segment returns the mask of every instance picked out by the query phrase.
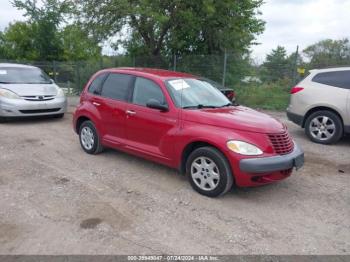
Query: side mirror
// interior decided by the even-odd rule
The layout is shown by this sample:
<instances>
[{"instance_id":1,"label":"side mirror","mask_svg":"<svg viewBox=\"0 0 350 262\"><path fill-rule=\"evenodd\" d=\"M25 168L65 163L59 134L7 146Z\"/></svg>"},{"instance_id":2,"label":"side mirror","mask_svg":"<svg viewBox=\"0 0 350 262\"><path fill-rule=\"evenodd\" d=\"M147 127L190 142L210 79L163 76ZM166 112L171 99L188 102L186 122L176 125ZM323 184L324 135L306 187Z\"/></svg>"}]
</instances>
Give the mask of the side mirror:
<instances>
[{"instance_id":1,"label":"side mirror","mask_svg":"<svg viewBox=\"0 0 350 262\"><path fill-rule=\"evenodd\" d=\"M55 84L55 81L54 80L50 78L50 80L51 84Z\"/></svg>"},{"instance_id":2,"label":"side mirror","mask_svg":"<svg viewBox=\"0 0 350 262\"><path fill-rule=\"evenodd\" d=\"M163 111L167 111L169 110L167 105L161 104L160 101L159 101L155 99L151 99L147 102L146 106L150 108L157 109Z\"/></svg>"}]
</instances>

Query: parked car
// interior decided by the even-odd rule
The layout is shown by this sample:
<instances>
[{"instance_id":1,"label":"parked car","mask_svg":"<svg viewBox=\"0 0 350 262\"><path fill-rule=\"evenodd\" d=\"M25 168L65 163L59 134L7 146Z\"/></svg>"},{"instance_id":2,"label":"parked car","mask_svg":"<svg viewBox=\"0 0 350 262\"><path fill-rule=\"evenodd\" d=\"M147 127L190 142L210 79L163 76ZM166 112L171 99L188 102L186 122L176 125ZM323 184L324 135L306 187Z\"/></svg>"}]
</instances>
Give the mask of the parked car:
<instances>
[{"instance_id":1,"label":"parked car","mask_svg":"<svg viewBox=\"0 0 350 262\"><path fill-rule=\"evenodd\" d=\"M201 79L205 82L211 83L210 84L218 89L234 104L236 103L236 95L233 89L227 88L220 84L215 81L211 80L207 78L198 78Z\"/></svg>"},{"instance_id":2,"label":"parked car","mask_svg":"<svg viewBox=\"0 0 350 262\"><path fill-rule=\"evenodd\" d=\"M63 117L66 111L67 103L64 93L42 70L36 67L32 66L16 64L10 64L0 63L0 120L15 117L41 116L46 115L52 115L56 117Z\"/></svg>"},{"instance_id":3,"label":"parked car","mask_svg":"<svg viewBox=\"0 0 350 262\"><path fill-rule=\"evenodd\" d=\"M336 68L311 70L309 75L304 78L297 86L291 89L291 96L290 103L287 109L287 115L289 119L303 128L305 128L306 135L314 142L324 144L331 144L336 142L347 133L350 133L350 67Z\"/></svg>"},{"instance_id":4,"label":"parked car","mask_svg":"<svg viewBox=\"0 0 350 262\"><path fill-rule=\"evenodd\" d=\"M302 151L289 135L286 126L268 115L240 106L235 106L216 88L208 82L188 74L162 70L129 68L99 70L90 80L81 94L80 102L74 114L73 124L83 150L89 154L98 154L106 147L118 149L178 169L188 175L192 187L198 192L207 196L214 197L224 194L234 185L243 187L263 185L284 179L290 175L294 167L298 168L302 167L304 160Z\"/></svg>"}]
</instances>

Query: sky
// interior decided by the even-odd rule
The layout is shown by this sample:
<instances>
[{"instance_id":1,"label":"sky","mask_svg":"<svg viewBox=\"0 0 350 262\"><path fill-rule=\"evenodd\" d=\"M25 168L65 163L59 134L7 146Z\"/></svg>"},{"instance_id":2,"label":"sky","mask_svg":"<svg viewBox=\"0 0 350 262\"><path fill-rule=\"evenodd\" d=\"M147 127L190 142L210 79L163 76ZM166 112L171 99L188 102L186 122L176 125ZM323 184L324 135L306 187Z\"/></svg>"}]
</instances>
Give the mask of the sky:
<instances>
[{"instance_id":1,"label":"sky","mask_svg":"<svg viewBox=\"0 0 350 262\"><path fill-rule=\"evenodd\" d=\"M259 62L263 61L267 53L279 45L284 46L290 54L294 52L298 44L301 51L311 44L323 39L331 38L333 39L350 38L350 0L266 0L260 10L262 13L261 17L266 23L266 27L264 33L258 36L257 41L261 45L254 46L252 56ZM24 20L23 12L17 10L11 5L10 0L0 0L0 30L4 30L8 23L17 20ZM104 49L108 53L108 47Z\"/></svg>"}]
</instances>

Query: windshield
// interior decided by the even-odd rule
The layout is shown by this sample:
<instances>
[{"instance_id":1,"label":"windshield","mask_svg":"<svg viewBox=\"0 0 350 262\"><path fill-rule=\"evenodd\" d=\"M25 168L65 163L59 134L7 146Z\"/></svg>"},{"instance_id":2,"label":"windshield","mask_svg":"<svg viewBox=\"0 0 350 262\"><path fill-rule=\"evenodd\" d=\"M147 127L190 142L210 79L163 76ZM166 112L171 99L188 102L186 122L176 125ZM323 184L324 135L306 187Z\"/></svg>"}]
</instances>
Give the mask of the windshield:
<instances>
[{"instance_id":1,"label":"windshield","mask_svg":"<svg viewBox=\"0 0 350 262\"><path fill-rule=\"evenodd\" d=\"M0 83L7 84L50 84L51 82L50 78L40 69L38 68L22 68L10 67L6 68L2 67L0 69Z\"/></svg>"},{"instance_id":2,"label":"windshield","mask_svg":"<svg viewBox=\"0 0 350 262\"><path fill-rule=\"evenodd\" d=\"M177 79L167 80L166 85L172 98L177 107L188 108L213 108L222 107L226 106L231 105L230 101L214 86L209 82L204 79L179 78Z\"/></svg>"}]
</instances>

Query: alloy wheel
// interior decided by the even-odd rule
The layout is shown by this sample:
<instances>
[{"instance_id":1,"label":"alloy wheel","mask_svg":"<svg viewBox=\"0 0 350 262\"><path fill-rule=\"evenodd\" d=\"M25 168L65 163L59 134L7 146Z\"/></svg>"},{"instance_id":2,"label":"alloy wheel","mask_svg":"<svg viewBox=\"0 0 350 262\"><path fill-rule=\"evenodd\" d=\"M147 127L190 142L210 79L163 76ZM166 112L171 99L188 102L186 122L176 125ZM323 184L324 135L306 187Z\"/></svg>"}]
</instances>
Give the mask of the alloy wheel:
<instances>
[{"instance_id":1,"label":"alloy wheel","mask_svg":"<svg viewBox=\"0 0 350 262\"><path fill-rule=\"evenodd\" d=\"M191 167L191 175L194 182L199 188L206 191L210 191L215 189L218 185L220 180L220 175L219 170L217 166L213 160L207 157L198 157L192 162Z\"/></svg>"},{"instance_id":2,"label":"alloy wheel","mask_svg":"<svg viewBox=\"0 0 350 262\"><path fill-rule=\"evenodd\" d=\"M317 116L311 120L309 129L312 136L314 138L318 140L322 140L322 141L331 139L334 135L336 130L336 127L334 121L330 118L326 116Z\"/></svg>"}]
</instances>

